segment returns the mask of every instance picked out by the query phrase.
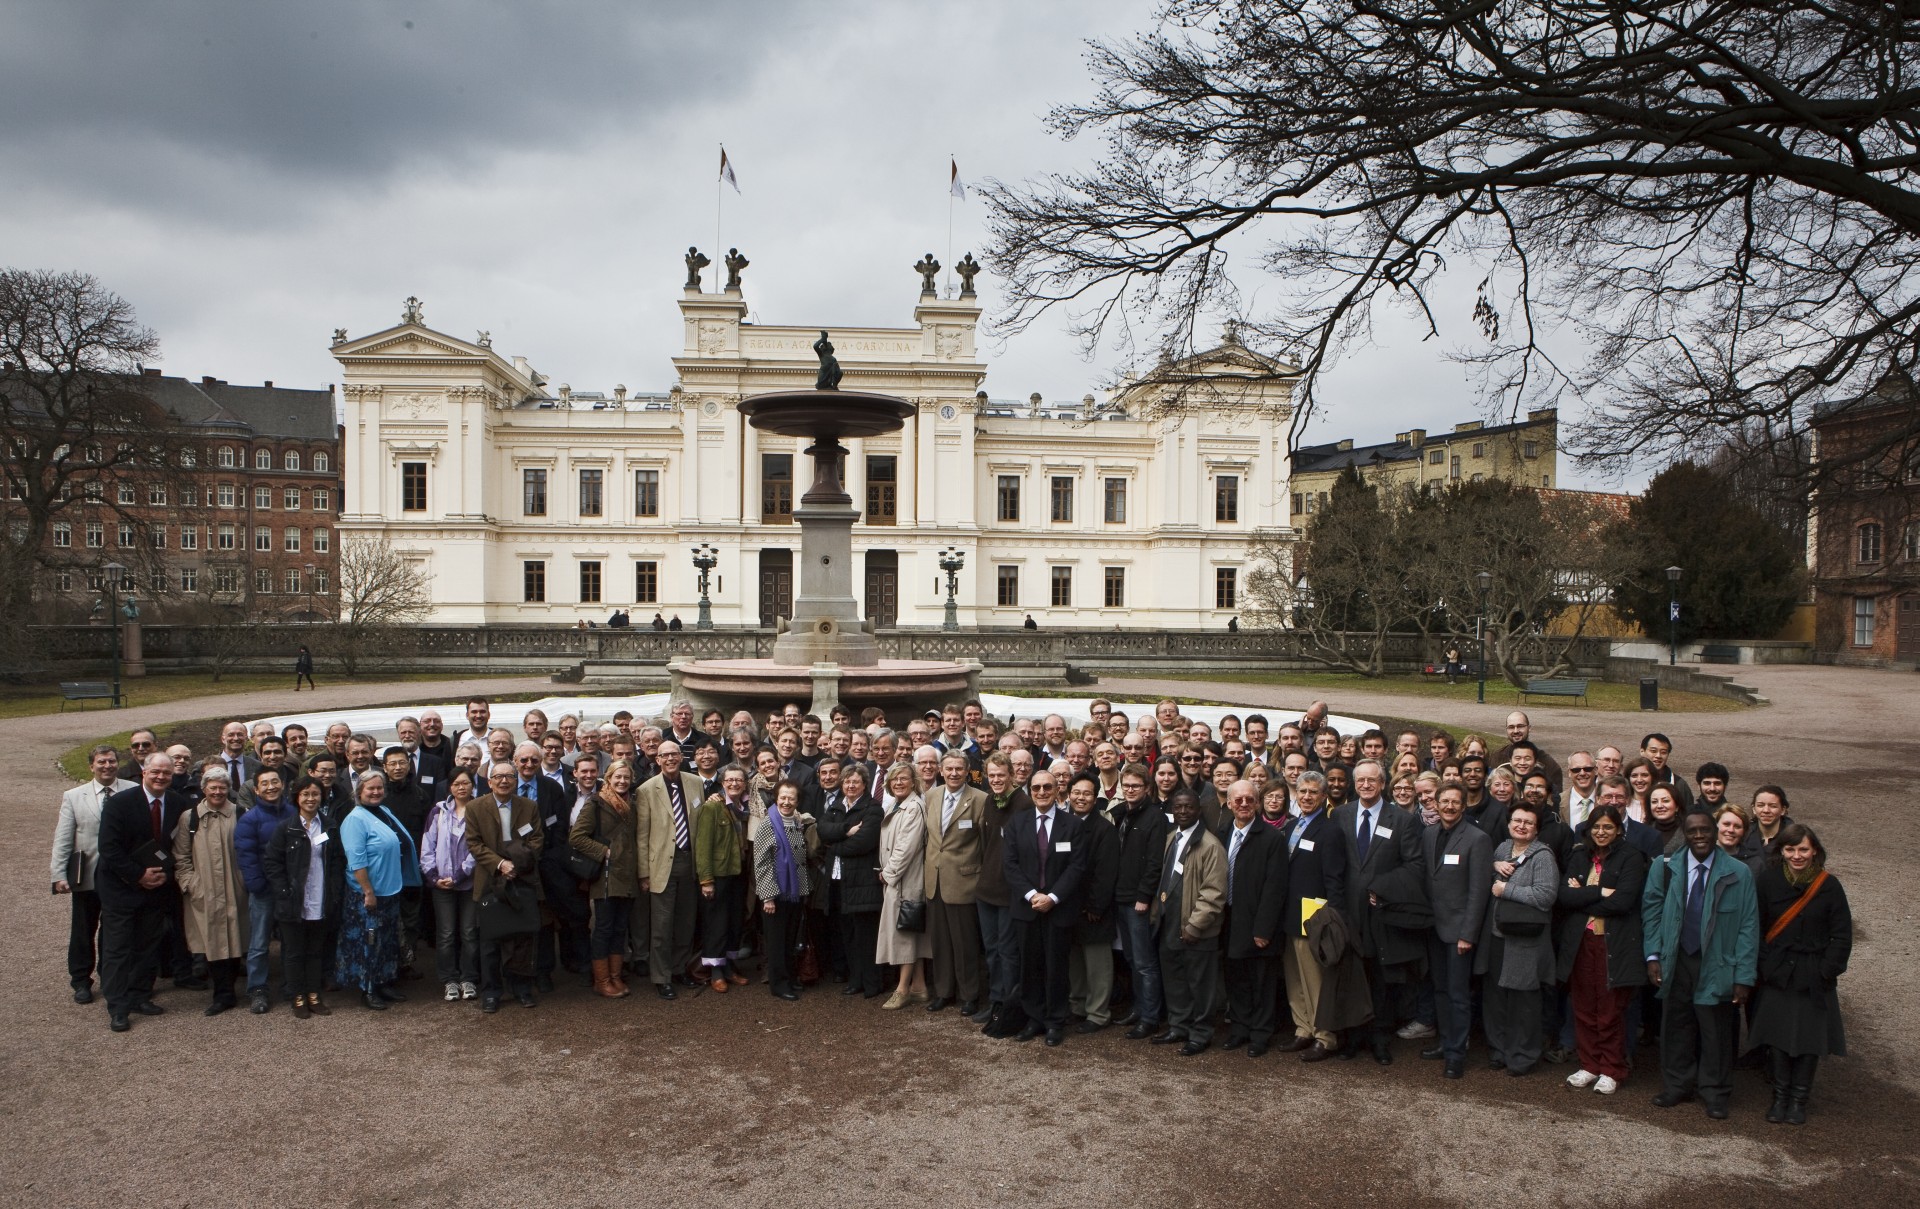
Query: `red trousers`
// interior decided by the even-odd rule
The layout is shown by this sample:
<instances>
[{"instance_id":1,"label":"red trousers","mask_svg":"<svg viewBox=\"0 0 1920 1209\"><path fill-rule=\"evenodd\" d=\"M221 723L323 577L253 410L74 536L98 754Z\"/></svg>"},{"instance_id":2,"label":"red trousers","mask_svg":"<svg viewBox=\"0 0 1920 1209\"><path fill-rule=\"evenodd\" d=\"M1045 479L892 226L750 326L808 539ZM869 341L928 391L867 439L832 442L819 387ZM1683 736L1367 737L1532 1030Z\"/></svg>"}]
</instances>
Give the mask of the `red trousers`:
<instances>
[{"instance_id":1,"label":"red trousers","mask_svg":"<svg viewBox=\"0 0 1920 1209\"><path fill-rule=\"evenodd\" d=\"M1576 1049L1581 1069L1623 1081L1628 1077L1625 1044L1625 1012L1638 995L1639 987L1609 988L1606 937L1584 932L1567 987L1575 1020Z\"/></svg>"}]
</instances>

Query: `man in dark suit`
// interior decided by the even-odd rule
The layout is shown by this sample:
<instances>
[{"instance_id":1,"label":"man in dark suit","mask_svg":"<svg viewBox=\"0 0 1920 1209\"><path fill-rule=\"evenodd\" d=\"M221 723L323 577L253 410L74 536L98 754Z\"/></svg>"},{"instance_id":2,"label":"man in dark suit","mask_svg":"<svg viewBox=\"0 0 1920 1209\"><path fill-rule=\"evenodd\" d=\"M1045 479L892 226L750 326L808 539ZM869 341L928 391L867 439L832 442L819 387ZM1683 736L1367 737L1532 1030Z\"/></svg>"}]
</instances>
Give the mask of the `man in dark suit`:
<instances>
[{"instance_id":1,"label":"man in dark suit","mask_svg":"<svg viewBox=\"0 0 1920 1209\"><path fill-rule=\"evenodd\" d=\"M1259 1058L1270 1049L1274 1032L1284 944L1278 944L1287 895L1289 869L1284 834L1258 820L1259 796L1250 780L1237 780L1227 788L1231 820L1221 836L1227 851L1227 889L1224 978L1231 1026L1223 1047L1231 1050L1247 1044L1250 1057Z\"/></svg>"},{"instance_id":2,"label":"man in dark suit","mask_svg":"<svg viewBox=\"0 0 1920 1209\"><path fill-rule=\"evenodd\" d=\"M1443 784L1435 801L1439 822L1421 833L1422 858L1434 920L1429 960L1440 1033L1437 1045L1422 1052L1422 1057L1445 1059L1444 1078L1462 1079L1471 1017L1471 976L1491 893L1494 844L1479 827L1466 819L1465 790L1459 785Z\"/></svg>"},{"instance_id":3,"label":"man in dark suit","mask_svg":"<svg viewBox=\"0 0 1920 1209\"><path fill-rule=\"evenodd\" d=\"M1010 817L1003 831L1005 869L1011 914L1020 933L1021 1003L1028 1021L1014 1039L1025 1043L1044 1032L1047 1046L1060 1046L1064 1040L1069 992L1069 960L1074 922L1078 917L1080 884L1085 874L1087 853L1076 841L1080 823L1069 811L1058 807L1058 792L1052 772L1036 771L1028 787L1034 806Z\"/></svg>"},{"instance_id":4,"label":"man in dark suit","mask_svg":"<svg viewBox=\"0 0 1920 1209\"><path fill-rule=\"evenodd\" d=\"M552 927L543 927L537 937L535 965L537 989L545 994L554 990L552 971L558 966L583 975L589 970L588 943L589 900L566 867L573 800L563 787L543 772L543 749L533 742L522 742L514 749L515 796L535 802L543 843L540 851L539 876L545 900L555 920Z\"/></svg>"},{"instance_id":5,"label":"man in dark suit","mask_svg":"<svg viewBox=\"0 0 1920 1209\"><path fill-rule=\"evenodd\" d=\"M1012 761L1005 753L995 753L983 763L987 794L979 825L982 831L981 868L974 900L985 957L989 1000L971 1019L985 1028L991 1028L996 1017L1010 1010L1019 1013L1015 1003L1020 971L1018 932L1011 915L1004 857L1004 838L1007 821L1018 812L1032 809L1031 797L1015 783Z\"/></svg>"},{"instance_id":6,"label":"man in dark suit","mask_svg":"<svg viewBox=\"0 0 1920 1209\"><path fill-rule=\"evenodd\" d=\"M1345 892L1346 864L1344 846L1325 810L1326 784L1325 774L1309 771L1301 774L1295 787L1301 813L1287 829L1286 840L1290 854L1286 912L1283 924L1289 943L1285 959L1285 978L1296 1036L1284 1049L1302 1052L1302 1062L1318 1062L1334 1055L1339 1039L1331 1031L1315 1027L1325 973L1307 940L1304 924L1309 915L1307 900L1314 900L1321 906L1342 903Z\"/></svg>"},{"instance_id":7,"label":"man in dark suit","mask_svg":"<svg viewBox=\"0 0 1920 1209\"><path fill-rule=\"evenodd\" d=\"M251 785L255 774L261 766L260 760L248 750L248 733L245 723L238 721L229 721L221 730L221 750L217 756L227 768L236 791L242 786Z\"/></svg>"},{"instance_id":8,"label":"man in dark suit","mask_svg":"<svg viewBox=\"0 0 1920 1209\"><path fill-rule=\"evenodd\" d=\"M172 759L160 752L148 755L138 786L112 794L102 808L96 885L101 901L100 954L101 979L112 1031L127 1032L131 1014L157 1015L165 1011L151 1000L172 901L170 832L174 820L167 817L167 796L174 775Z\"/></svg>"},{"instance_id":9,"label":"man in dark suit","mask_svg":"<svg viewBox=\"0 0 1920 1209\"><path fill-rule=\"evenodd\" d=\"M1345 913L1352 938L1364 961L1373 1004L1370 1045L1377 1063L1391 1065L1390 1045L1394 1020L1392 989L1386 967L1403 965L1420 954L1382 953L1376 943L1372 923L1374 885L1393 878L1417 877L1420 857L1418 817L1384 799L1385 773L1379 761L1368 759L1356 764L1353 771L1355 800L1341 805L1331 813L1334 828L1342 837L1347 867L1346 892L1340 906Z\"/></svg>"},{"instance_id":10,"label":"man in dark suit","mask_svg":"<svg viewBox=\"0 0 1920 1209\"><path fill-rule=\"evenodd\" d=\"M788 728L780 731L774 738L774 747L780 763L779 776L794 782L800 791L800 812L818 816L823 796L813 765L800 757L801 736L798 730Z\"/></svg>"}]
</instances>

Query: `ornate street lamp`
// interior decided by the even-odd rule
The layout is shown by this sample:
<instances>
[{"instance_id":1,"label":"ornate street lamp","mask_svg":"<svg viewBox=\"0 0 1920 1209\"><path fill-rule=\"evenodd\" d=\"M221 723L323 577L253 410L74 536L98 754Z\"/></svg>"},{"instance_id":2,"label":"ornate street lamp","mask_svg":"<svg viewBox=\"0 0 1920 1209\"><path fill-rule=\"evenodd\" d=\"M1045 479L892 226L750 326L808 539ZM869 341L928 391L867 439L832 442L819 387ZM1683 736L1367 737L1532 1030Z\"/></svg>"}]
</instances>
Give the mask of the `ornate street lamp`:
<instances>
[{"instance_id":1,"label":"ornate street lamp","mask_svg":"<svg viewBox=\"0 0 1920 1209\"><path fill-rule=\"evenodd\" d=\"M1677 664L1677 624L1680 613L1680 608L1677 598L1678 584L1683 574L1683 568L1674 564L1664 569L1670 588L1669 621L1670 666Z\"/></svg>"},{"instance_id":2,"label":"ornate street lamp","mask_svg":"<svg viewBox=\"0 0 1920 1209\"><path fill-rule=\"evenodd\" d=\"M959 630L957 607L958 572L964 567L964 553L957 548L947 547L941 552L938 565L946 576L947 595L945 605L945 614L942 626L943 631L955 631Z\"/></svg>"},{"instance_id":3,"label":"ornate street lamp","mask_svg":"<svg viewBox=\"0 0 1920 1209\"><path fill-rule=\"evenodd\" d=\"M123 620L136 620L139 616L137 601L130 589L123 604L119 598L122 580L127 568L116 562L108 562L102 568L104 576L103 589L106 595L106 609L113 626L113 688L112 702L114 709L123 707L122 676L122 661L124 649ZM100 606L96 601L96 613Z\"/></svg>"},{"instance_id":4,"label":"ornate street lamp","mask_svg":"<svg viewBox=\"0 0 1920 1209\"><path fill-rule=\"evenodd\" d=\"M704 542L692 549L693 563L698 573L699 607L696 629L700 631L709 631L713 629L709 591L710 574L718 562L717 549Z\"/></svg>"},{"instance_id":5,"label":"ornate street lamp","mask_svg":"<svg viewBox=\"0 0 1920 1209\"><path fill-rule=\"evenodd\" d=\"M306 588L309 606L306 617L307 624L311 625L316 622L314 594L315 590L314 578L316 573L316 564L309 562L304 565Z\"/></svg>"},{"instance_id":6,"label":"ornate street lamp","mask_svg":"<svg viewBox=\"0 0 1920 1209\"><path fill-rule=\"evenodd\" d=\"M1478 679L1477 702L1484 705L1486 681L1486 626L1492 576L1489 571L1481 570L1474 577L1478 587L1480 608L1476 624L1476 632L1478 651Z\"/></svg>"}]
</instances>

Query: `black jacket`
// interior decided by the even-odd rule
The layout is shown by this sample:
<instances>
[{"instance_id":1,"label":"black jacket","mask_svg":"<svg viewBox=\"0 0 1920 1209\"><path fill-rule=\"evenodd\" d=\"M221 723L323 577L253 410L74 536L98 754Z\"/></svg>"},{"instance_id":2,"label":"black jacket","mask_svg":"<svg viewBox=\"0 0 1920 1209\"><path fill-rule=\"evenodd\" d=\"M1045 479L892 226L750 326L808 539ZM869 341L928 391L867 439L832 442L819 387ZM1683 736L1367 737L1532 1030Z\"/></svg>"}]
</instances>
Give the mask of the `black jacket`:
<instances>
[{"instance_id":1,"label":"black jacket","mask_svg":"<svg viewBox=\"0 0 1920 1209\"><path fill-rule=\"evenodd\" d=\"M262 864L273 894L275 920L281 922L298 922L301 918L311 859L311 841L297 811L278 825L262 854ZM323 919L328 922L338 921L345 883L345 855L334 827L327 823L324 811L319 815L326 837L322 855L325 883L323 891Z\"/></svg>"},{"instance_id":2,"label":"black jacket","mask_svg":"<svg viewBox=\"0 0 1920 1209\"><path fill-rule=\"evenodd\" d=\"M1114 892L1119 868L1120 846L1119 834L1112 823L1096 809L1083 816L1077 816L1082 824L1080 844L1087 849L1086 875L1082 883L1081 902L1073 932L1075 944L1111 944L1116 933Z\"/></svg>"},{"instance_id":3,"label":"black jacket","mask_svg":"<svg viewBox=\"0 0 1920 1209\"><path fill-rule=\"evenodd\" d=\"M1302 936L1302 900L1308 898L1324 899L1331 905L1339 906L1344 903L1347 870L1344 846L1324 808L1311 818L1295 818L1283 837L1292 848L1286 898L1286 911L1283 919L1284 935L1290 938ZM1298 844L1292 842L1296 832L1300 836Z\"/></svg>"},{"instance_id":4,"label":"black jacket","mask_svg":"<svg viewBox=\"0 0 1920 1209\"><path fill-rule=\"evenodd\" d=\"M1598 886L1584 885L1592 868L1593 849L1584 839L1574 845L1566 862L1560 865L1562 876L1556 899L1560 909L1556 939L1557 979L1564 984L1569 979L1590 918L1603 920L1608 961L1609 988L1635 987L1647 984L1643 938L1642 898L1649 862L1643 851L1622 839L1616 841L1603 861ZM1602 895L1602 888L1615 890L1612 895ZM1581 883L1578 887L1567 884L1575 879Z\"/></svg>"},{"instance_id":5,"label":"black jacket","mask_svg":"<svg viewBox=\"0 0 1920 1209\"><path fill-rule=\"evenodd\" d=\"M176 821L191 805L184 796L170 791L161 798L163 837L157 844L153 837L148 795L143 786L138 784L110 796L102 808L96 888L103 901L128 906L165 905L178 890L172 880L172 834ZM161 864L170 875L167 883L149 891L138 885L147 868ZM157 848L166 855L164 861L155 856Z\"/></svg>"},{"instance_id":6,"label":"black jacket","mask_svg":"<svg viewBox=\"0 0 1920 1209\"><path fill-rule=\"evenodd\" d=\"M850 803L836 794L835 802L824 809L815 826L822 844L823 879L831 877L834 860L838 858L841 865L841 910L851 914L878 913L883 907L884 888L879 876L877 853L883 821L882 807L874 798L866 797ZM857 833L849 835L855 826L860 827Z\"/></svg>"},{"instance_id":7,"label":"black jacket","mask_svg":"<svg viewBox=\"0 0 1920 1209\"><path fill-rule=\"evenodd\" d=\"M1424 950L1424 938L1418 938L1420 952L1414 951L1414 943L1396 944L1375 925L1369 894L1403 904L1412 900L1425 901L1424 888L1415 893L1411 883L1419 878L1421 851L1419 837L1422 827L1420 817L1384 799L1373 808L1366 857L1360 858L1358 823L1363 809L1357 801L1344 804L1332 811L1332 823L1341 836L1347 864L1346 892L1340 905L1348 921L1351 940L1362 956L1394 965L1417 959ZM1383 957L1381 950L1383 940L1391 951ZM1378 885L1388 891L1384 894L1374 888Z\"/></svg>"},{"instance_id":8,"label":"black jacket","mask_svg":"<svg viewBox=\"0 0 1920 1209\"><path fill-rule=\"evenodd\" d=\"M1773 942L1764 941L1765 934L1805 891L1788 883L1781 867L1765 867L1756 880L1762 942L1758 963L1758 978L1763 987L1804 992L1820 991L1833 985L1849 964L1852 941L1852 926L1849 903L1837 877L1828 876L1818 893Z\"/></svg>"},{"instance_id":9,"label":"black jacket","mask_svg":"<svg viewBox=\"0 0 1920 1209\"><path fill-rule=\"evenodd\" d=\"M1139 810L1127 812L1124 803L1114 812L1113 820L1120 838L1120 852L1114 893L1116 903L1131 909L1134 903L1152 903L1156 893L1166 846L1168 823L1166 814L1160 804L1143 794Z\"/></svg>"},{"instance_id":10,"label":"black jacket","mask_svg":"<svg viewBox=\"0 0 1920 1209\"><path fill-rule=\"evenodd\" d=\"M1037 851L1038 814L1031 806L1011 816L1003 830L1003 859L1009 893L1009 910L1014 919L1026 921L1040 917L1028 901L1028 895L1040 887L1041 871L1045 869L1044 891L1058 900L1046 917L1052 927L1071 928L1078 918L1082 884L1086 876L1089 853L1087 845L1081 842L1086 830L1083 821L1066 808L1056 805L1053 811L1047 852Z\"/></svg>"},{"instance_id":11,"label":"black jacket","mask_svg":"<svg viewBox=\"0 0 1920 1209\"><path fill-rule=\"evenodd\" d=\"M1281 927L1291 897L1289 893L1290 872L1285 833L1255 818L1250 825L1237 856L1231 859L1231 899L1226 910L1223 930L1226 959L1278 958L1285 947ZM1234 826L1230 823L1220 835L1223 846L1231 856ZM1254 944L1256 937L1270 942L1264 949Z\"/></svg>"}]
</instances>

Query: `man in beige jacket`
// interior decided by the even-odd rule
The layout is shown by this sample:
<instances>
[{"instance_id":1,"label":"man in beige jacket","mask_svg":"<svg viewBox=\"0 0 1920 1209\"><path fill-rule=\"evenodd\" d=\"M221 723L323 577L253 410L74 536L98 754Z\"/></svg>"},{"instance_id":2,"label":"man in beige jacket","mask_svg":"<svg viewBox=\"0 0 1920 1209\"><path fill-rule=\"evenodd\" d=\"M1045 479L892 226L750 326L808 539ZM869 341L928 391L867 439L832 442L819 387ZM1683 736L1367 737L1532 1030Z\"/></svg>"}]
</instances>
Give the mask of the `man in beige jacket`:
<instances>
[{"instance_id":1,"label":"man in beige jacket","mask_svg":"<svg viewBox=\"0 0 1920 1209\"><path fill-rule=\"evenodd\" d=\"M700 898L692 845L692 815L701 803L702 783L698 776L681 771L684 754L680 745L663 738L652 756L661 771L642 785L636 793L637 834L636 847L642 896L650 912L648 975L660 999L677 999L674 983L691 987L699 981L688 972L693 959Z\"/></svg>"},{"instance_id":2,"label":"man in beige jacket","mask_svg":"<svg viewBox=\"0 0 1920 1209\"><path fill-rule=\"evenodd\" d=\"M949 750L940 761L941 785L928 788L925 809L925 879L928 939L931 947L929 1012L940 1012L959 998L963 1015L974 1016L983 1000L983 950L975 904L984 860L986 795L969 784L970 763L963 750Z\"/></svg>"}]
</instances>

